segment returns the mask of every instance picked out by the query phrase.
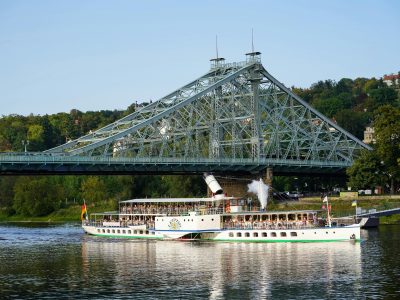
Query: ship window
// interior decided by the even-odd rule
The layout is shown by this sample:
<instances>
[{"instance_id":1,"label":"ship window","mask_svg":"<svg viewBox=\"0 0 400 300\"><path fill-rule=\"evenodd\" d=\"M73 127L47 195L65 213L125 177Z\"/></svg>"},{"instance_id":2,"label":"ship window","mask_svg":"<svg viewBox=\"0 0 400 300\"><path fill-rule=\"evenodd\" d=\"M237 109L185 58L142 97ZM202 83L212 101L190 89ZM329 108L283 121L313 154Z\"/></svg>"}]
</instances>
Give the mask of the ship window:
<instances>
[{"instance_id":1,"label":"ship window","mask_svg":"<svg viewBox=\"0 0 400 300\"><path fill-rule=\"evenodd\" d=\"M152 232L152 235L155 235L155 232Z\"/></svg>"},{"instance_id":2,"label":"ship window","mask_svg":"<svg viewBox=\"0 0 400 300\"><path fill-rule=\"evenodd\" d=\"M204 219L201 219L201 221L204 221Z\"/></svg>"},{"instance_id":3,"label":"ship window","mask_svg":"<svg viewBox=\"0 0 400 300\"><path fill-rule=\"evenodd\" d=\"M139 234L143 234L143 230L141 230L140 229Z\"/></svg>"},{"instance_id":4,"label":"ship window","mask_svg":"<svg viewBox=\"0 0 400 300\"><path fill-rule=\"evenodd\" d=\"M237 237L241 237L242 236L241 232L238 232L237 235Z\"/></svg>"},{"instance_id":5,"label":"ship window","mask_svg":"<svg viewBox=\"0 0 400 300\"><path fill-rule=\"evenodd\" d=\"M316 232L313 233L316 234Z\"/></svg>"},{"instance_id":6,"label":"ship window","mask_svg":"<svg viewBox=\"0 0 400 300\"><path fill-rule=\"evenodd\" d=\"M122 233L125 234L126 234L126 230L123 230Z\"/></svg>"},{"instance_id":7,"label":"ship window","mask_svg":"<svg viewBox=\"0 0 400 300\"><path fill-rule=\"evenodd\" d=\"M290 235L293 236L297 236L297 232L291 232Z\"/></svg>"},{"instance_id":8,"label":"ship window","mask_svg":"<svg viewBox=\"0 0 400 300\"><path fill-rule=\"evenodd\" d=\"M137 230L134 230L134 234L137 234Z\"/></svg>"},{"instance_id":9,"label":"ship window","mask_svg":"<svg viewBox=\"0 0 400 300\"><path fill-rule=\"evenodd\" d=\"M149 233L149 231L144 232L146 233L147 236Z\"/></svg>"},{"instance_id":10,"label":"ship window","mask_svg":"<svg viewBox=\"0 0 400 300\"><path fill-rule=\"evenodd\" d=\"M115 233L115 230L113 228L112 233Z\"/></svg>"},{"instance_id":11,"label":"ship window","mask_svg":"<svg viewBox=\"0 0 400 300\"><path fill-rule=\"evenodd\" d=\"M286 237L287 236L286 232L281 232L280 235L282 237Z\"/></svg>"},{"instance_id":12,"label":"ship window","mask_svg":"<svg viewBox=\"0 0 400 300\"><path fill-rule=\"evenodd\" d=\"M328 234L328 231L325 233Z\"/></svg>"},{"instance_id":13,"label":"ship window","mask_svg":"<svg viewBox=\"0 0 400 300\"><path fill-rule=\"evenodd\" d=\"M276 235L277 237L276 232L272 232L271 235L272 237L276 237Z\"/></svg>"},{"instance_id":14,"label":"ship window","mask_svg":"<svg viewBox=\"0 0 400 300\"><path fill-rule=\"evenodd\" d=\"M234 237L234 233L232 232L230 232L229 235L229 237Z\"/></svg>"},{"instance_id":15,"label":"ship window","mask_svg":"<svg viewBox=\"0 0 400 300\"><path fill-rule=\"evenodd\" d=\"M128 230L128 234L131 234L131 230Z\"/></svg>"},{"instance_id":16,"label":"ship window","mask_svg":"<svg viewBox=\"0 0 400 300\"><path fill-rule=\"evenodd\" d=\"M120 230L117 230L117 233L120 233Z\"/></svg>"},{"instance_id":17,"label":"ship window","mask_svg":"<svg viewBox=\"0 0 400 300\"><path fill-rule=\"evenodd\" d=\"M107 233L110 233L110 231L111 230L107 229Z\"/></svg>"},{"instance_id":18,"label":"ship window","mask_svg":"<svg viewBox=\"0 0 400 300\"><path fill-rule=\"evenodd\" d=\"M213 217L211 220L214 221Z\"/></svg>"},{"instance_id":19,"label":"ship window","mask_svg":"<svg viewBox=\"0 0 400 300\"><path fill-rule=\"evenodd\" d=\"M333 231L333 234L335 234L335 231Z\"/></svg>"},{"instance_id":20,"label":"ship window","mask_svg":"<svg viewBox=\"0 0 400 300\"><path fill-rule=\"evenodd\" d=\"M267 237L267 233L266 232L262 232L262 237Z\"/></svg>"},{"instance_id":21,"label":"ship window","mask_svg":"<svg viewBox=\"0 0 400 300\"><path fill-rule=\"evenodd\" d=\"M258 232L254 232L253 235L253 237L258 237Z\"/></svg>"},{"instance_id":22,"label":"ship window","mask_svg":"<svg viewBox=\"0 0 400 300\"><path fill-rule=\"evenodd\" d=\"M249 232L245 232L245 237L250 237L250 233Z\"/></svg>"},{"instance_id":23,"label":"ship window","mask_svg":"<svg viewBox=\"0 0 400 300\"><path fill-rule=\"evenodd\" d=\"M102 232L105 233L105 231L106 230L102 229Z\"/></svg>"}]
</instances>

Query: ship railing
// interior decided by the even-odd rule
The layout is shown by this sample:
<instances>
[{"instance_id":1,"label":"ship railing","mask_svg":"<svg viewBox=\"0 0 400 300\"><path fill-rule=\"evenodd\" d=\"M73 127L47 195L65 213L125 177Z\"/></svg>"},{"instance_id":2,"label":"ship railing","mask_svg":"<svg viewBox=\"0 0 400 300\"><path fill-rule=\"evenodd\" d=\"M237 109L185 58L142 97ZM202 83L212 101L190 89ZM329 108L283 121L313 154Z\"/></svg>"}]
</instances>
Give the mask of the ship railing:
<instances>
[{"instance_id":1,"label":"ship railing","mask_svg":"<svg viewBox=\"0 0 400 300\"><path fill-rule=\"evenodd\" d=\"M259 229L262 230L276 230L295 229L307 229L319 227L317 224L285 224L263 224L241 223L237 223L229 224L225 223L224 225L223 223L223 229L233 229L244 230L248 229L255 230Z\"/></svg>"},{"instance_id":2,"label":"ship railing","mask_svg":"<svg viewBox=\"0 0 400 300\"><path fill-rule=\"evenodd\" d=\"M89 221L85 220L81 223L86 226L101 227L111 227L109 228L116 227L126 227L126 228L130 226L141 226L146 225L146 229L154 229L155 225L154 226L154 222L139 222L121 221L112 222L116 224L113 226L109 224L106 223L108 222L103 220L99 221L100 220L94 221ZM119 225L116 225L117 222L118 222Z\"/></svg>"},{"instance_id":3,"label":"ship railing","mask_svg":"<svg viewBox=\"0 0 400 300\"><path fill-rule=\"evenodd\" d=\"M196 210L196 212L200 215L209 215L222 214L224 213L224 209L220 207L217 207L213 208L207 208Z\"/></svg>"},{"instance_id":4,"label":"ship railing","mask_svg":"<svg viewBox=\"0 0 400 300\"><path fill-rule=\"evenodd\" d=\"M156 215L177 216L185 216L189 215L190 212L197 212L195 213L199 215L216 214L223 214L225 210L221 207L216 207L214 208L172 208L150 209L135 209L132 211L127 211L129 212L122 211L121 213L125 215Z\"/></svg>"}]
</instances>

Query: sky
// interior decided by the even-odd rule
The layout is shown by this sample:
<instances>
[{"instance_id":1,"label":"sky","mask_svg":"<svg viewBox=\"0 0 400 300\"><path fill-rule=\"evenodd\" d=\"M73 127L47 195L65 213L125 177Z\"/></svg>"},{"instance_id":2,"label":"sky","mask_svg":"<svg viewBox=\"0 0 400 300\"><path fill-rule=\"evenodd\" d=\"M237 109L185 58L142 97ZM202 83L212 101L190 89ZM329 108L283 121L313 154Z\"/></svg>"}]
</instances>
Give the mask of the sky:
<instances>
[{"instance_id":1,"label":"sky","mask_svg":"<svg viewBox=\"0 0 400 300\"><path fill-rule=\"evenodd\" d=\"M319 80L364 77L378 77L400 71L400 0L338 0L333 1L301 0L260 1L252 0L205 0L199 1L157 0L115 0L111 1L93 0L34 0L0 0L0 116L12 114L26 115L33 114L40 115L68 112L72 109L87 111L125 109L132 103L159 99L207 72L210 66L209 59L216 57L216 36L218 36L218 53L229 62L245 60L245 54L251 50L251 33L253 28L255 50L262 52L262 64L272 75L287 86L308 87Z\"/></svg>"}]
</instances>

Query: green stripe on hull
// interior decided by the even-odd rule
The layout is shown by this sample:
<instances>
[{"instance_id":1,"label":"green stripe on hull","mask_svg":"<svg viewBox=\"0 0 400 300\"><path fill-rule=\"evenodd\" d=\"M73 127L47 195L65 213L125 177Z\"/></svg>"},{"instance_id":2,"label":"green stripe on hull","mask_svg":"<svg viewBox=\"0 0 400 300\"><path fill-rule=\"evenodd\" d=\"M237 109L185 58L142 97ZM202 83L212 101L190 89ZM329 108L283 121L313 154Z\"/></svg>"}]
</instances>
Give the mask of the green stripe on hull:
<instances>
[{"instance_id":1,"label":"green stripe on hull","mask_svg":"<svg viewBox=\"0 0 400 300\"><path fill-rule=\"evenodd\" d=\"M253 240L233 239L198 239L195 241L204 241L227 242L234 242L257 243L278 243L282 242L287 243L287 242L296 243L302 243L325 242L335 242L352 241L359 242L362 240L358 239L353 240L347 239L340 239L318 240L291 240L287 239L283 240ZM89 234L92 235L101 237L112 238L135 239L149 239L164 240L164 238L163 237L141 236L121 236L117 235L97 234ZM168 239L169 242L172 239Z\"/></svg>"},{"instance_id":2,"label":"green stripe on hull","mask_svg":"<svg viewBox=\"0 0 400 300\"><path fill-rule=\"evenodd\" d=\"M353 241L360 242L360 239L351 240L349 239L340 239L320 240L249 240L229 239L203 239L208 241L225 242L237 242L256 243L277 243L281 242L302 243L323 242L332 242Z\"/></svg>"}]
</instances>

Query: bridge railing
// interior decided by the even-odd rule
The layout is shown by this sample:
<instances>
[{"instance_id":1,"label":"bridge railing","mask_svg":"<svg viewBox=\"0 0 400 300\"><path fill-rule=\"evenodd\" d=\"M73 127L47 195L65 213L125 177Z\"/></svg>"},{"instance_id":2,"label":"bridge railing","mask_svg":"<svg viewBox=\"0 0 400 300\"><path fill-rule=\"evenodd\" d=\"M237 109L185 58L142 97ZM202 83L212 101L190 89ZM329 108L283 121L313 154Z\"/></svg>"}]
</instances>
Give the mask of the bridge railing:
<instances>
[{"instance_id":1,"label":"bridge railing","mask_svg":"<svg viewBox=\"0 0 400 300\"><path fill-rule=\"evenodd\" d=\"M24 153L0 153L0 163L13 163L17 164L32 163L58 163L73 164L77 163L81 164L85 163L106 164L133 164L137 163L150 164L205 164L209 165L228 164L250 165L291 166L300 166L342 167L344 168L349 166L349 162L339 161L334 162L310 160L296 160L265 158L234 158L197 158L175 157L121 157L99 156L84 156L70 155L61 153L22 152Z\"/></svg>"}]
</instances>

